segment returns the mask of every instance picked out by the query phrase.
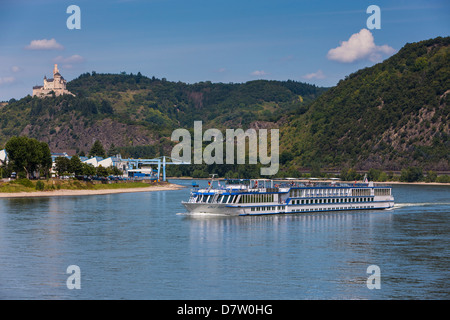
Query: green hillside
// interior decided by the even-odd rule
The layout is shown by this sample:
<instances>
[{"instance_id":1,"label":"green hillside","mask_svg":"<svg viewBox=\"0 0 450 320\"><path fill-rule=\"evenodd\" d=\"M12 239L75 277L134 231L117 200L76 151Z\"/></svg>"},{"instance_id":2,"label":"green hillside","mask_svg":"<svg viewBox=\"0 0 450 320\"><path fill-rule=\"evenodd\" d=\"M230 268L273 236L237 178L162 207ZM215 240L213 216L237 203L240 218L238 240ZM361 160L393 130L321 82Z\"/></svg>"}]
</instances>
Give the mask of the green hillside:
<instances>
[{"instance_id":1,"label":"green hillside","mask_svg":"<svg viewBox=\"0 0 450 320\"><path fill-rule=\"evenodd\" d=\"M312 103L305 113L300 112L283 119L286 124L282 128L282 148L286 166L291 166L332 168L353 167L360 169L380 168L386 170L397 170L409 166L415 166L436 170L449 170L450 145L449 136L450 92L450 37L433 39L405 45L398 53L383 62L356 72L347 77Z\"/></svg>"},{"instance_id":2,"label":"green hillside","mask_svg":"<svg viewBox=\"0 0 450 320\"><path fill-rule=\"evenodd\" d=\"M236 84L231 84L204 82L189 84L178 82L170 82L165 79L148 78L141 75L113 74L86 74L82 75L68 84L68 89L79 96L88 96L98 102L105 100L109 101L114 108L114 113L122 119L136 121L143 125L174 127L191 127L194 120L201 120L209 126L216 127L223 127L227 125L247 127L252 121L276 121L284 114L310 102L326 90L313 85L292 81L273 81L259 80Z\"/></svg>"},{"instance_id":3,"label":"green hillside","mask_svg":"<svg viewBox=\"0 0 450 320\"><path fill-rule=\"evenodd\" d=\"M192 84L147 77L140 74L109 74L85 73L68 83L68 90L77 95L41 99L28 96L0 107L0 148L11 136L25 135L48 143L52 151L74 150L87 153L96 139L100 140L107 151L113 145L126 156L143 157L169 155L173 144L169 138L175 128L192 128L195 120L203 120L203 128L280 128L280 169L294 173L302 169L333 169L339 171L343 168L395 170L413 166L427 170L450 171L449 115L450 111L450 37L438 38L405 45L399 52L383 62L356 72L329 89L294 81L273 81L261 80L242 83L219 83L203 82ZM213 166L201 170L218 170ZM230 172L236 168L227 168Z\"/></svg>"},{"instance_id":4,"label":"green hillside","mask_svg":"<svg viewBox=\"0 0 450 320\"><path fill-rule=\"evenodd\" d=\"M161 154L170 154L171 146L170 136L175 128L192 128L195 120L203 120L204 127L227 128L247 128L258 123L273 125L283 115L303 107L327 89L294 81L271 81L261 80L235 84L229 84L205 82L190 84L146 77L140 74L98 74L93 72L81 75L68 83L67 88L77 96L73 97L68 95L41 99L28 96L17 101L12 101L6 106L0 109L0 145L5 143L9 137L16 135L26 135L49 143L51 150L65 150L69 149L87 152L98 138L107 149L113 144L129 152L131 156L153 156Z\"/></svg>"}]
</instances>

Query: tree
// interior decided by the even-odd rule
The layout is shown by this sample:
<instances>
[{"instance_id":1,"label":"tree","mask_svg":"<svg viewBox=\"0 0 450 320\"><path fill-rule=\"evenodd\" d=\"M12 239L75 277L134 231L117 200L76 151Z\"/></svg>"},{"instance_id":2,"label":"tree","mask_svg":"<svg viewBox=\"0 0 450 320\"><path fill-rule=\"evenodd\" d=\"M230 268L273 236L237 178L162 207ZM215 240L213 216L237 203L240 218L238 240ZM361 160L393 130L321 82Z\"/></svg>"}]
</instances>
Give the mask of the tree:
<instances>
[{"instance_id":1,"label":"tree","mask_svg":"<svg viewBox=\"0 0 450 320\"><path fill-rule=\"evenodd\" d=\"M377 181L384 182L388 180L388 175L383 171L382 171L379 176Z\"/></svg>"},{"instance_id":2,"label":"tree","mask_svg":"<svg viewBox=\"0 0 450 320\"><path fill-rule=\"evenodd\" d=\"M284 165L285 164L290 161L294 159L294 158L293 154L289 151L283 151L280 156L280 164Z\"/></svg>"},{"instance_id":3,"label":"tree","mask_svg":"<svg viewBox=\"0 0 450 320\"><path fill-rule=\"evenodd\" d=\"M52 168L52 163L51 152L49 147L47 143L43 142L41 142L42 158L40 165L40 168L47 179L49 176L50 169Z\"/></svg>"},{"instance_id":4,"label":"tree","mask_svg":"<svg viewBox=\"0 0 450 320\"><path fill-rule=\"evenodd\" d=\"M137 76L135 77L136 81L136 83L140 83L142 78L142 76L141 72L138 72Z\"/></svg>"},{"instance_id":5,"label":"tree","mask_svg":"<svg viewBox=\"0 0 450 320\"><path fill-rule=\"evenodd\" d=\"M107 168L103 167L104 166L99 165L96 170L96 172L97 176L102 177L106 177L108 176L108 172Z\"/></svg>"},{"instance_id":6,"label":"tree","mask_svg":"<svg viewBox=\"0 0 450 320\"><path fill-rule=\"evenodd\" d=\"M73 173L76 175L82 175L83 173L83 164L80 159L77 155L74 155L70 160L69 168L69 172Z\"/></svg>"},{"instance_id":7,"label":"tree","mask_svg":"<svg viewBox=\"0 0 450 320\"><path fill-rule=\"evenodd\" d=\"M315 162L312 166L311 173L311 177L321 177L323 176L320 170L320 166L316 163Z\"/></svg>"},{"instance_id":8,"label":"tree","mask_svg":"<svg viewBox=\"0 0 450 320\"><path fill-rule=\"evenodd\" d=\"M422 169L417 167L409 167L406 169L402 169L400 179L400 181L405 182L416 182L422 180L423 176Z\"/></svg>"},{"instance_id":9,"label":"tree","mask_svg":"<svg viewBox=\"0 0 450 320\"><path fill-rule=\"evenodd\" d=\"M92 157L98 156L99 157L105 158L105 151L103 147L103 146L99 140L96 140L93 145L89 153L89 156Z\"/></svg>"},{"instance_id":10,"label":"tree","mask_svg":"<svg viewBox=\"0 0 450 320\"><path fill-rule=\"evenodd\" d=\"M341 180L346 181L355 181L360 179L361 177L361 175L357 173L355 169L351 168L347 170L343 169L342 168L340 176Z\"/></svg>"},{"instance_id":11,"label":"tree","mask_svg":"<svg viewBox=\"0 0 450 320\"><path fill-rule=\"evenodd\" d=\"M368 180L371 181L379 181L380 173L381 175L381 170L376 169L372 168L368 171Z\"/></svg>"},{"instance_id":12,"label":"tree","mask_svg":"<svg viewBox=\"0 0 450 320\"><path fill-rule=\"evenodd\" d=\"M48 144L42 143L35 139L22 136L23 137L13 137L8 140L5 147L7 153L10 160L10 164L17 173L25 172L27 179L34 175L34 173L40 169L46 172L46 176L51 166L51 156Z\"/></svg>"},{"instance_id":13,"label":"tree","mask_svg":"<svg viewBox=\"0 0 450 320\"><path fill-rule=\"evenodd\" d=\"M118 154L119 154L119 150L118 149L114 144L113 142L110 146L109 151L108 149L108 154L107 154L109 157L114 156Z\"/></svg>"},{"instance_id":14,"label":"tree","mask_svg":"<svg viewBox=\"0 0 450 320\"><path fill-rule=\"evenodd\" d=\"M108 169L108 173L111 175L118 176L123 174L123 172L118 168L114 166L110 166L112 167L106 168Z\"/></svg>"},{"instance_id":15,"label":"tree","mask_svg":"<svg viewBox=\"0 0 450 320\"><path fill-rule=\"evenodd\" d=\"M436 172L435 172L431 170L427 172L427 175L425 179L426 182L435 182L437 180L437 176Z\"/></svg>"},{"instance_id":16,"label":"tree","mask_svg":"<svg viewBox=\"0 0 450 320\"><path fill-rule=\"evenodd\" d=\"M70 164L71 164L69 159L65 157L57 157L55 160L55 169L59 176L61 176L65 173L68 173L70 169Z\"/></svg>"},{"instance_id":17,"label":"tree","mask_svg":"<svg viewBox=\"0 0 450 320\"><path fill-rule=\"evenodd\" d=\"M442 175L438 177L437 177L436 181L440 183L450 183L450 175Z\"/></svg>"},{"instance_id":18,"label":"tree","mask_svg":"<svg viewBox=\"0 0 450 320\"><path fill-rule=\"evenodd\" d=\"M96 169L92 164L82 163L83 176L84 175L88 176L92 176L96 175Z\"/></svg>"},{"instance_id":19,"label":"tree","mask_svg":"<svg viewBox=\"0 0 450 320\"><path fill-rule=\"evenodd\" d=\"M100 112L104 114L113 114L114 112L113 107L112 107L110 102L106 100L102 100L100 107Z\"/></svg>"}]
</instances>

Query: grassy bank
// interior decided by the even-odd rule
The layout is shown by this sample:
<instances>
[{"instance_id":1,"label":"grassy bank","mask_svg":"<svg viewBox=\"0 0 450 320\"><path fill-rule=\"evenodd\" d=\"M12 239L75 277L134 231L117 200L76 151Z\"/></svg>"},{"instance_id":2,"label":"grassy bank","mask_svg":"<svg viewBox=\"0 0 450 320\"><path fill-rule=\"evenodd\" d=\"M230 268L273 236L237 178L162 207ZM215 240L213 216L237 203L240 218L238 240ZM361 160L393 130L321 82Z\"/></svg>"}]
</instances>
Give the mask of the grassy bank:
<instances>
[{"instance_id":1,"label":"grassy bank","mask_svg":"<svg viewBox=\"0 0 450 320\"><path fill-rule=\"evenodd\" d=\"M7 182L0 182L0 193L34 192L39 191L71 190L99 190L118 189L141 188L147 188L157 186L164 186L169 184L166 182L154 182L150 183L144 182L122 182L106 184L89 182L74 180L66 180L54 179L34 181L26 179L20 179L18 180L14 180Z\"/></svg>"}]
</instances>

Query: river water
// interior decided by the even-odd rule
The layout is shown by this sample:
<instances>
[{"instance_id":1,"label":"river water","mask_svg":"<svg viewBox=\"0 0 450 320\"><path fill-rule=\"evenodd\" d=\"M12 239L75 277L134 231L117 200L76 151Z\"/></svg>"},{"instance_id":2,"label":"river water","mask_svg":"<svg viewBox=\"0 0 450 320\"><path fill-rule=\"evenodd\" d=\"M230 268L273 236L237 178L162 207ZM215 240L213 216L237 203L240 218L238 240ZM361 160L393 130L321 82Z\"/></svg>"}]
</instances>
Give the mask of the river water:
<instances>
[{"instance_id":1,"label":"river water","mask_svg":"<svg viewBox=\"0 0 450 320\"><path fill-rule=\"evenodd\" d=\"M395 209L388 211L361 211L286 215L230 217L188 216L179 202L188 199L190 188L170 191L115 194L111 195L0 199L0 299L195 299L289 300L294 299L450 299L450 186L422 186L394 185ZM80 271L74 281L67 267L77 265ZM67 283L69 276L72 283L79 283L80 289L69 289ZM191 186L191 180L174 180L170 182ZM373 284L379 284L379 288L369 289L368 281ZM367 270L371 266L378 267L377 271Z\"/></svg>"}]
</instances>

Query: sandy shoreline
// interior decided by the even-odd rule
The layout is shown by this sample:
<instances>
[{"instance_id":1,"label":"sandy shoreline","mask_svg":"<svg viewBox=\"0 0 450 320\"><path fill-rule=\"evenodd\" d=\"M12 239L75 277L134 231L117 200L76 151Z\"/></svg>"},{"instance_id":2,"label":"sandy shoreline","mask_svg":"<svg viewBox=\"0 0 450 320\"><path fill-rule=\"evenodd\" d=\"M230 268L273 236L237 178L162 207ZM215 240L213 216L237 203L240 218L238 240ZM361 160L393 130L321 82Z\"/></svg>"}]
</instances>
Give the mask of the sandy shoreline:
<instances>
[{"instance_id":1,"label":"sandy shoreline","mask_svg":"<svg viewBox=\"0 0 450 320\"><path fill-rule=\"evenodd\" d=\"M174 184L170 184L165 186L154 186L133 188L111 189L89 190L68 190L66 189L50 191L23 192L9 193L0 193L0 198L8 198L31 197L42 197L65 196L74 196L97 195L112 194L123 193L146 192L160 191L177 190L185 187L183 186Z\"/></svg>"},{"instance_id":2,"label":"sandy shoreline","mask_svg":"<svg viewBox=\"0 0 450 320\"><path fill-rule=\"evenodd\" d=\"M379 183L380 184L396 184L411 185L430 186L450 186L450 183L429 182L403 182L396 181L392 182L374 182L375 184Z\"/></svg>"},{"instance_id":3,"label":"sandy shoreline","mask_svg":"<svg viewBox=\"0 0 450 320\"><path fill-rule=\"evenodd\" d=\"M380 182L374 181L375 185L379 184L380 185L395 185L399 184L406 185L411 185L432 186L450 186L450 183L428 182L408 182L394 181L390 181ZM273 179L277 181L292 182L323 182L330 183L334 180L326 180L328 179L320 180L315 180L313 181L305 179L300 178L296 179L285 179L279 178L281 179ZM200 178L180 177L170 177L166 179L191 180L210 180L210 178ZM339 180L335 182L349 183L353 183L355 181L341 181ZM215 178L218 180L222 180L224 178ZM357 181L357 183L362 183L362 181Z\"/></svg>"}]
</instances>

